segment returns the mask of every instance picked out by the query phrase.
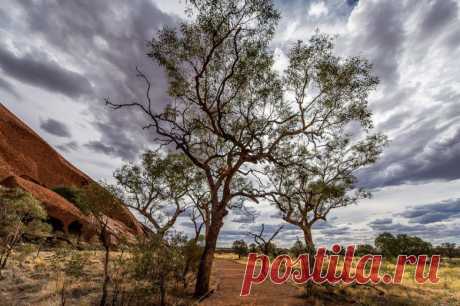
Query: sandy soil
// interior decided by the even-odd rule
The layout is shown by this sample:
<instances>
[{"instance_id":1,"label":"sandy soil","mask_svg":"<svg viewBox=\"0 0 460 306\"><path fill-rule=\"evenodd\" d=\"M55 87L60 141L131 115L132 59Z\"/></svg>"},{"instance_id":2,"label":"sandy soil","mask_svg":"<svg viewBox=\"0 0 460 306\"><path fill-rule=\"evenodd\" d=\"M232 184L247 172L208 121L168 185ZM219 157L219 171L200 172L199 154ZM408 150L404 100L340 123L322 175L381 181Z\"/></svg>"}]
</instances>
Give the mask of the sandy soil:
<instances>
[{"instance_id":1,"label":"sandy soil","mask_svg":"<svg viewBox=\"0 0 460 306\"><path fill-rule=\"evenodd\" d=\"M256 285L252 287L251 295L248 297L240 297L240 291L245 270L245 266L232 260L222 259L215 259L212 280L216 288L215 292L208 298L203 301L200 305L207 306L212 306L223 305L227 306L236 305L265 305L282 306L287 305L292 306L303 305L307 305L305 297L302 297L302 290L297 288L290 284L275 285L268 281L260 285Z\"/></svg>"}]
</instances>

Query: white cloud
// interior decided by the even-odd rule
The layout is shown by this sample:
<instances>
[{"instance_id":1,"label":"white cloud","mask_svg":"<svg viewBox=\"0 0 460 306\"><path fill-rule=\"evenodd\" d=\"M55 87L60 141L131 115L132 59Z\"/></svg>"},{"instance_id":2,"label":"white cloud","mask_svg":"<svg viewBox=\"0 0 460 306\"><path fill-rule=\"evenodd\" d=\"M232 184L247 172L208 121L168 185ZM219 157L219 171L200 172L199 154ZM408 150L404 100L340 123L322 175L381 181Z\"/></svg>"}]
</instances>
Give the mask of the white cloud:
<instances>
[{"instance_id":1,"label":"white cloud","mask_svg":"<svg viewBox=\"0 0 460 306\"><path fill-rule=\"evenodd\" d=\"M325 3L321 1L322 2L316 2L311 4L307 15L315 17L320 17L324 15L327 15L329 11Z\"/></svg>"}]
</instances>

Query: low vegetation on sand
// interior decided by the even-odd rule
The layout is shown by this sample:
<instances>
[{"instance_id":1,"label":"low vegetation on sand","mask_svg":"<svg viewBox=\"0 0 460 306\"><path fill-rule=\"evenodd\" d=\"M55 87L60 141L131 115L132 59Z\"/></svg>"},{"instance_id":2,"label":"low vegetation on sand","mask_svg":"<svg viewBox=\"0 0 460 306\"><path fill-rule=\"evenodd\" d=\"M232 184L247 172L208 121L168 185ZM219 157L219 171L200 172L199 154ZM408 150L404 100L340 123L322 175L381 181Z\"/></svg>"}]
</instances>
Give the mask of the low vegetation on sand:
<instances>
[{"instance_id":1,"label":"low vegetation on sand","mask_svg":"<svg viewBox=\"0 0 460 306\"><path fill-rule=\"evenodd\" d=\"M460 305L460 281L458 277L460 270L460 258L449 259L444 257L441 261L440 269L438 275L441 281L436 284L419 284L414 281L414 266L407 266L402 283L399 285L387 285L383 284L373 285L342 285L344 284L315 286L312 296L304 296L305 300L311 303L311 305L428 305ZM235 262L245 268L247 258L234 253L225 252L217 254L215 258ZM382 271L394 271L394 261L390 260L384 260L382 267ZM289 282L289 286L294 286L298 288L301 295L304 291L304 287L298 285L293 282ZM257 285L254 285L251 295L258 295L259 294ZM339 272L343 262L338 262ZM234 288L237 294L241 288ZM222 282L225 282L225 276L222 276Z\"/></svg>"}]
</instances>

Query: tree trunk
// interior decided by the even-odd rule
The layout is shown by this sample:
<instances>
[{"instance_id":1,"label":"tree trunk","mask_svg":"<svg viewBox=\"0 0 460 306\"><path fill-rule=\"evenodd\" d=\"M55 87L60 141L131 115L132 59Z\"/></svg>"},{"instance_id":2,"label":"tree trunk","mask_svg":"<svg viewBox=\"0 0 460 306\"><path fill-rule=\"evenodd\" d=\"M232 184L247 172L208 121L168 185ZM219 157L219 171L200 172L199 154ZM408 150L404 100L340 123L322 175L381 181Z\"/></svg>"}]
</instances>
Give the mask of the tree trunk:
<instances>
[{"instance_id":1,"label":"tree trunk","mask_svg":"<svg viewBox=\"0 0 460 306\"><path fill-rule=\"evenodd\" d=\"M162 274L160 277L160 287L159 285L160 293L160 306L165 306L166 304L166 283L165 276Z\"/></svg>"},{"instance_id":2,"label":"tree trunk","mask_svg":"<svg viewBox=\"0 0 460 306\"><path fill-rule=\"evenodd\" d=\"M315 250L315 248L310 227L306 227L302 228L306 245L306 251L309 256L309 265L310 273L312 273L314 268ZM312 296L314 284L311 280L307 282L306 287L306 295L308 296Z\"/></svg>"},{"instance_id":3,"label":"tree trunk","mask_svg":"<svg viewBox=\"0 0 460 306\"><path fill-rule=\"evenodd\" d=\"M228 212L225 209L219 213L213 214L210 227L206 236L205 248L201 257L197 277L195 291L194 295L196 298L200 298L207 294L209 291L210 278L216 245L220 230L223 224L223 219Z\"/></svg>"},{"instance_id":4,"label":"tree trunk","mask_svg":"<svg viewBox=\"0 0 460 306\"><path fill-rule=\"evenodd\" d=\"M315 254L315 248L312 236L311 229L312 228L306 227L302 229L304 234L304 237L306 245L306 249L307 253L311 256L314 256Z\"/></svg>"},{"instance_id":5,"label":"tree trunk","mask_svg":"<svg viewBox=\"0 0 460 306\"><path fill-rule=\"evenodd\" d=\"M100 306L105 306L106 304L108 293L108 285L110 280L109 276L109 272L110 248L110 244L108 235L107 231L105 227L107 225L104 225L104 227L101 231L101 238L103 245L105 249L104 268L104 279L102 291L102 296L100 302Z\"/></svg>"}]
</instances>

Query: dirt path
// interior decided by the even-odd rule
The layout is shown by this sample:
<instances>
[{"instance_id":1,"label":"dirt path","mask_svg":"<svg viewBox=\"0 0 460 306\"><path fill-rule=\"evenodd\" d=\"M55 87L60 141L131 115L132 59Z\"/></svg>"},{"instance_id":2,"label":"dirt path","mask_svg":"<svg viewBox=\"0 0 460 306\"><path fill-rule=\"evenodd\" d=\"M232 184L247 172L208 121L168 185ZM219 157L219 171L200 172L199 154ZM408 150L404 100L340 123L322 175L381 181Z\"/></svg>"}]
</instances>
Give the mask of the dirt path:
<instances>
[{"instance_id":1,"label":"dirt path","mask_svg":"<svg viewBox=\"0 0 460 306\"><path fill-rule=\"evenodd\" d=\"M240 297L240 291L245 270L245 266L234 261L225 259L215 259L212 277L212 282L216 284L216 291L208 298L203 301L200 305L209 306L226 305L224 306L237 305L261 305L286 306L309 305L305 298L300 297L303 291L289 284L275 285L268 281L260 285L256 285L252 287L251 295L248 297Z\"/></svg>"}]
</instances>

